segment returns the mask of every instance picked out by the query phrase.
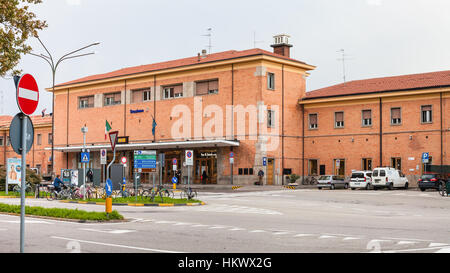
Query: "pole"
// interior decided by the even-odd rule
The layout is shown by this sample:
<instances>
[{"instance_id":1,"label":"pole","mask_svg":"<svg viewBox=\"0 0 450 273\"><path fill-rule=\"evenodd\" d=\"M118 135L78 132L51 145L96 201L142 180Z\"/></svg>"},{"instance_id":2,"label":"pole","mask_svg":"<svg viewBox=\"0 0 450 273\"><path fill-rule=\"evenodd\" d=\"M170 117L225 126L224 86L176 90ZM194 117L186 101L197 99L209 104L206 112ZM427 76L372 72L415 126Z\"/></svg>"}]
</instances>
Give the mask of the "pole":
<instances>
[{"instance_id":1,"label":"pole","mask_svg":"<svg viewBox=\"0 0 450 273\"><path fill-rule=\"evenodd\" d=\"M115 149L114 147L113 154L113 158L112 160L108 165L106 170L107 174L107 180L109 177L109 169L111 165L112 165L115 160L116 155L115 154Z\"/></svg>"},{"instance_id":2,"label":"pole","mask_svg":"<svg viewBox=\"0 0 450 273\"><path fill-rule=\"evenodd\" d=\"M27 116L24 114L22 114L22 149L21 153L22 151L21 176L21 211L20 234L20 253L24 253L24 244L25 222L25 194L26 166L26 144Z\"/></svg>"},{"instance_id":3,"label":"pole","mask_svg":"<svg viewBox=\"0 0 450 273\"><path fill-rule=\"evenodd\" d=\"M84 187L83 192L83 198L85 201L85 196L84 192L86 188L85 184L86 180L86 164L84 161L83 166L83 189ZM85 148L86 138L86 134L85 130L83 130L83 152L86 152L86 146ZM84 127L82 128L84 129Z\"/></svg>"}]
</instances>

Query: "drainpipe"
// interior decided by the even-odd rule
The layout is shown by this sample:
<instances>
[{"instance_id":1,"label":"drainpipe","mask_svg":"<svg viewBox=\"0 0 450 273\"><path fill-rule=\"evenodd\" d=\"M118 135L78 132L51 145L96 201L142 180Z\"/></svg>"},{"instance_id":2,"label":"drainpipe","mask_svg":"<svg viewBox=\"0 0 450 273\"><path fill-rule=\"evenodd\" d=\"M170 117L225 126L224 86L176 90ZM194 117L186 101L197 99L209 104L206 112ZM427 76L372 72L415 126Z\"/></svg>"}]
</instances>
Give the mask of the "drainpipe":
<instances>
[{"instance_id":1,"label":"drainpipe","mask_svg":"<svg viewBox=\"0 0 450 273\"><path fill-rule=\"evenodd\" d=\"M304 158L305 152L304 153L305 144L305 136L304 138L305 131L304 120L305 122L304 111L304 106L302 103L301 107L302 111L302 183L304 180L304 164L305 156Z\"/></svg>"},{"instance_id":2,"label":"drainpipe","mask_svg":"<svg viewBox=\"0 0 450 273\"><path fill-rule=\"evenodd\" d=\"M441 154L441 161L440 159L441 167L441 171L442 173L443 159L443 94L444 93L440 92L440 136Z\"/></svg>"},{"instance_id":3,"label":"drainpipe","mask_svg":"<svg viewBox=\"0 0 450 273\"><path fill-rule=\"evenodd\" d=\"M379 145L380 149L379 160L379 165L380 167L383 166L383 162L382 158L383 154L382 150L382 116L383 118L382 111L382 99L380 96L379 101L379 110L380 114L379 123Z\"/></svg>"},{"instance_id":4,"label":"drainpipe","mask_svg":"<svg viewBox=\"0 0 450 273\"><path fill-rule=\"evenodd\" d=\"M281 171L282 175L282 179L281 184L284 185L284 170L285 166L284 161L284 63L282 66L282 133L281 137L282 141L282 159L281 161L282 165L282 169Z\"/></svg>"}]
</instances>

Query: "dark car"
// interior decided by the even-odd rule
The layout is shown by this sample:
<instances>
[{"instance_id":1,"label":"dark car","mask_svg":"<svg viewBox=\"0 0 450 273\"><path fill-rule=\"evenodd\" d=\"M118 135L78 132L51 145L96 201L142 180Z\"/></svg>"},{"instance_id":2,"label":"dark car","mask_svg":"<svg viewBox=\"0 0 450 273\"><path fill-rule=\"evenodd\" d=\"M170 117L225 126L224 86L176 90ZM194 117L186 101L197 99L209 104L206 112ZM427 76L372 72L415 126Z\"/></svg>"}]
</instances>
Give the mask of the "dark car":
<instances>
[{"instance_id":1,"label":"dark car","mask_svg":"<svg viewBox=\"0 0 450 273\"><path fill-rule=\"evenodd\" d=\"M448 178L444 175L440 174L423 174L419 180L418 181L418 185L421 191L425 191L427 189L434 189L439 190L442 185L444 185Z\"/></svg>"}]
</instances>

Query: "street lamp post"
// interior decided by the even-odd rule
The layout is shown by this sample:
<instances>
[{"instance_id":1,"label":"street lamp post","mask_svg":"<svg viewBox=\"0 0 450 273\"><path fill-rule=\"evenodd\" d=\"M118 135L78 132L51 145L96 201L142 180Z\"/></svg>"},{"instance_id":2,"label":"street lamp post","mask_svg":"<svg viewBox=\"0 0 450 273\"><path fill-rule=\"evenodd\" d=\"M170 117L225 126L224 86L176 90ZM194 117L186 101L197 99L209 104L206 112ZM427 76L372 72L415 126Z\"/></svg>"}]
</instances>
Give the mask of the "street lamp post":
<instances>
[{"instance_id":1,"label":"street lamp post","mask_svg":"<svg viewBox=\"0 0 450 273\"><path fill-rule=\"evenodd\" d=\"M85 53L86 54L71 55L89 47L100 44L96 42L86 46L70 52L64 55L55 63L52 56L48 50L37 35L36 37L44 48L48 55L40 54L28 53L31 55L39 57L43 59L50 65L52 72L52 141L51 154L51 158L52 174L54 171L54 115L54 96L55 80L56 70L58 66L62 61L79 57L95 54L95 52Z\"/></svg>"},{"instance_id":2,"label":"street lamp post","mask_svg":"<svg viewBox=\"0 0 450 273\"><path fill-rule=\"evenodd\" d=\"M84 201L86 198L86 184L85 186L86 180L86 164L87 163L83 162L83 197ZM88 131L88 127L85 126L81 128L81 132L83 133L83 152L86 152L86 134Z\"/></svg>"}]
</instances>

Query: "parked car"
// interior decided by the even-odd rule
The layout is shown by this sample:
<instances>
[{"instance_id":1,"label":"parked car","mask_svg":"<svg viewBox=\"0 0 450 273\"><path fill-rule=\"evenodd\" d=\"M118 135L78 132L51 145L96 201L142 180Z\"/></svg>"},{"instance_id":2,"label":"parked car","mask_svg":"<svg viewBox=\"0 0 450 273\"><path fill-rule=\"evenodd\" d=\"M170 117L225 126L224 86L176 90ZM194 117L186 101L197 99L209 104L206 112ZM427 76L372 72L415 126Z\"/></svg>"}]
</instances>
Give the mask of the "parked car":
<instances>
[{"instance_id":1,"label":"parked car","mask_svg":"<svg viewBox=\"0 0 450 273\"><path fill-rule=\"evenodd\" d=\"M320 176L318 180L317 181L317 186L319 190L323 188L329 188L333 190L338 187L342 187L346 189L350 186L349 185L348 182L346 182L343 176L329 175L323 175L325 176Z\"/></svg>"},{"instance_id":2,"label":"parked car","mask_svg":"<svg viewBox=\"0 0 450 273\"><path fill-rule=\"evenodd\" d=\"M433 189L440 190L440 189L446 182L448 178L446 175L440 174L423 174L419 180L418 181L418 185L421 191L425 191L427 189Z\"/></svg>"},{"instance_id":3,"label":"parked car","mask_svg":"<svg viewBox=\"0 0 450 273\"><path fill-rule=\"evenodd\" d=\"M373 170L372 177L372 183L374 190L386 187L390 190L394 188L403 188L407 189L409 184L408 180L405 176L401 171L391 167L378 167Z\"/></svg>"},{"instance_id":4,"label":"parked car","mask_svg":"<svg viewBox=\"0 0 450 273\"><path fill-rule=\"evenodd\" d=\"M353 171L350 180L350 187L353 191L357 188L363 188L367 190L369 190L372 184L372 171Z\"/></svg>"}]
</instances>

